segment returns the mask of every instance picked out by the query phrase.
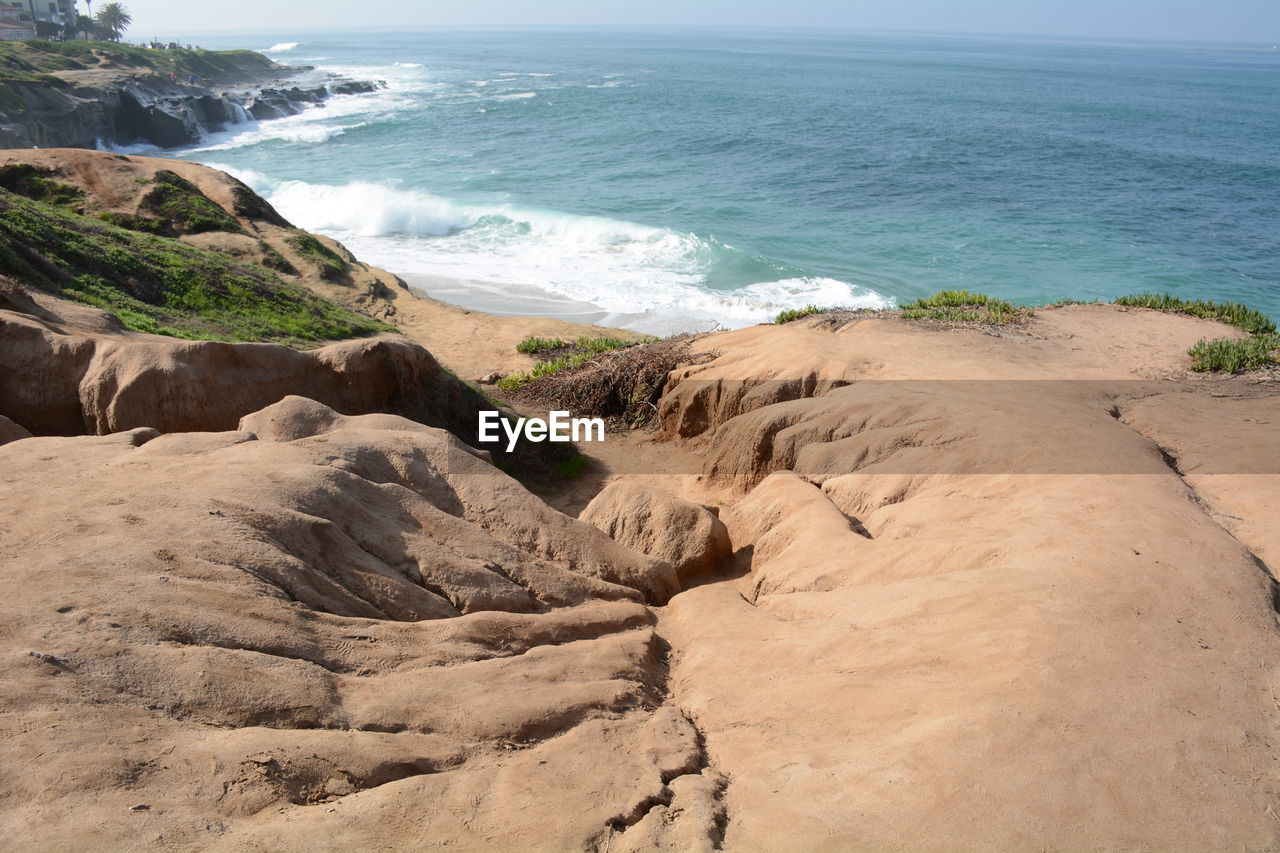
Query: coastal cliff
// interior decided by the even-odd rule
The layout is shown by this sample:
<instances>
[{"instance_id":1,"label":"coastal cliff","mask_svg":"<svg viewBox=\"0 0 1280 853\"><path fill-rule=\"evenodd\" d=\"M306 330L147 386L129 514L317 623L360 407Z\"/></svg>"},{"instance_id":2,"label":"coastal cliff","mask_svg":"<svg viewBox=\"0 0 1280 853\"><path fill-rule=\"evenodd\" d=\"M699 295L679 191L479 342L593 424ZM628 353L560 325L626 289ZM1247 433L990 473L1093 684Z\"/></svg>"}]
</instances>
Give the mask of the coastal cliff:
<instances>
[{"instance_id":1,"label":"coastal cliff","mask_svg":"<svg viewBox=\"0 0 1280 853\"><path fill-rule=\"evenodd\" d=\"M83 42L56 43L35 41L0 45L0 148L94 147L145 142L165 149L199 142L202 135L244 122L289 116L335 95L374 91L376 84L314 75L311 69L281 66L251 51L152 50L120 45Z\"/></svg>"},{"instance_id":2,"label":"coastal cliff","mask_svg":"<svg viewBox=\"0 0 1280 853\"><path fill-rule=\"evenodd\" d=\"M1189 353L1203 340L1249 341L1245 328L1191 313L1102 304L1017 309L995 300L896 311L835 311L683 340L654 390L652 431L621 431L580 449L590 458L582 476L526 488L467 440L465 423L488 404L445 368L522 369L512 335L589 332L453 310L420 296L330 240L297 230L239 181L198 165L72 149L0 155L0 541L1 843L12 848L206 850L420 849L580 851L1126 849L1274 849L1280 837L1275 809L1280 539L1280 393L1273 368L1201 373ZM671 341L620 348L523 387L576 400Z\"/></svg>"}]
</instances>

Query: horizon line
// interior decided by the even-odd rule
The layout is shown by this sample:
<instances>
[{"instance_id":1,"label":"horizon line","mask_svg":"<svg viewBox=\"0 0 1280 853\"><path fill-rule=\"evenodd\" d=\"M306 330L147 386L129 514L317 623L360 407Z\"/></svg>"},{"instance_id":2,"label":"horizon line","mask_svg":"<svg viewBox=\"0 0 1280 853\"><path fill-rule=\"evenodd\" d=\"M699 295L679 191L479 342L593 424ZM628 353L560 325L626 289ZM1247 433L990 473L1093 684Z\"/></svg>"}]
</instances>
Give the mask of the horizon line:
<instances>
[{"instance_id":1,"label":"horizon line","mask_svg":"<svg viewBox=\"0 0 1280 853\"><path fill-rule=\"evenodd\" d=\"M883 34L905 36L1001 38L1047 41L1130 43L1154 45L1205 46L1239 47L1266 50L1280 50L1280 36L1258 41L1208 40L1183 37L1162 37L1130 35L1058 34L985 31L936 30L748 24L742 25L698 24L459 24L401 27L389 25L354 26L332 26L273 28L211 29L194 31L179 41L202 36L212 37L254 35L361 33L494 32L529 31L554 32L654 32L669 31L803 33L841 35L878 35Z\"/></svg>"}]
</instances>

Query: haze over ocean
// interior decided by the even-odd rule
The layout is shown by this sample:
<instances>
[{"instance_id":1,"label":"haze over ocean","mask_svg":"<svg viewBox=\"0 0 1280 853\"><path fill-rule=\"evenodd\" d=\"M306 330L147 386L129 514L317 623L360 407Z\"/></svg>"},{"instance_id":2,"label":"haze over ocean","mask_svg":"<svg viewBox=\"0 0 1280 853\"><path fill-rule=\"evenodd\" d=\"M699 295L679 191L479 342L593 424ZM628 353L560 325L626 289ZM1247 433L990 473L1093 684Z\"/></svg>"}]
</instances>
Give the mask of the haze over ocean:
<instances>
[{"instance_id":1,"label":"haze over ocean","mask_svg":"<svg viewBox=\"0 0 1280 853\"><path fill-rule=\"evenodd\" d=\"M1168 44L983 37L672 29L647 31L447 31L246 36L199 39L203 47L266 49L274 59L389 83L379 93L339 98L297 117L238 127L179 155L230 170L262 192L295 224L337 237L363 259L405 275L431 277L429 288L454 302L517 311L537 310L660 333L753 323L802 304L879 306L949 288L969 288L1024 303L1112 297L1144 289L1248 303L1280 317L1280 51L1271 46Z\"/></svg>"}]
</instances>

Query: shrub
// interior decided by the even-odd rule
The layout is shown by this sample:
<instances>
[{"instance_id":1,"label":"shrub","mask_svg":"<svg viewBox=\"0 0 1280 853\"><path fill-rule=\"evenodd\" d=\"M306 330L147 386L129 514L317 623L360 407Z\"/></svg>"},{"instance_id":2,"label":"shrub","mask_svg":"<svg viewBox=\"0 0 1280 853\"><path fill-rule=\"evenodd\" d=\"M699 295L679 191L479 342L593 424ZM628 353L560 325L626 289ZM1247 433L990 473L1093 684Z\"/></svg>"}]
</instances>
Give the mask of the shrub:
<instances>
[{"instance_id":1,"label":"shrub","mask_svg":"<svg viewBox=\"0 0 1280 853\"><path fill-rule=\"evenodd\" d=\"M500 379L498 383L499 389L505 391L517 391L533 381L543 377L553 375L561 371L584 363L592 358L596 354L591 352L577 352L549 360L537 362L529 371L523 371Z\"/></svg>"},{"instance_id":2,"label":"shrub","mask_svg":"<svg viewBox=\"0 0 1280 853\"><path fill-rule=\"evenodd\" d=\"M972 293L967 290L942 290L929 297L918 299L903 306L900 316L905 319L927 319L961 323L986 323L994 325L1005 325L1017 319L1023 313L1009 302L980 293Z\"/></svg>"},{"instance_id":3,"label":"shrub","mask_svg":"<svg viewBox=\"0 0 1280 853\"><path fill-rule=\"evenodd\" d=\"M560 339L545 339L529 337L516 346L518 351L533 354L560 352L559 356L537 362L530 370L505 377L499 381L498 386L502 391L517 391L534 381L583 364L598 355L642 343L655 343L657 338L650 338L639 342L610 337L580 338L570 344Z\"/></svg>"},{"instance_id":4,"label":"shrub","mask_svg":"<svg viewBox=\"0 0 1280 853\"><path fill-rule=\"evenodd\" d=\"M578 415L602 417L616 425L637 428L650 422L657 413L657 403L668 374L686 360L689 341L685 337L628 344L601 354L584 351L536 365L532 371L505 379L505 390L517 391L524 402L573 412Z\"/></svg>"},{"instance_id":5,"label":"shrub","mask_svg":"<svg viewBox=\"0 0 1280 853\"><path fill-rule=\"evenodd\" d=\"M1204 300L1187 300L1168 293L1156 294L1146 292L1117 298L1113 304L1131 307L1140 307L1186 314L1203 318L1216 320L1236 327L1253 334L1276 333L1276 325L1269 317L1260 311L1244 304L1231 302L1221 303Z\"/></svg>"},{"instance_id":6,"label":"shrub","mask_svg":"<svg viewBox=\"0 0 1280 853\"><path fill-rule=\"evenodd\" d=\"M518 352L526 354L533 354L563 349L569 346L568 342L558 338L542 338L534 336L530 336L521 341L516 348Z\"/></svg>"},{"instance_id":7,"label":"shrub","mask_svg":"<svg viewBox=\"0 0 1280 853\"><path fill-rule=\"evenodd\" d=\"M1192 370L1200 372L1219 372L1236 373L1280 362L1277 356L1280 349L1280 335L1273 333L1265 333L1240 340L1228 339L1200 340L1188 351L1193 360Z\"/></svg>"},{"instance_id":8,"label":"shrub","mask_svg":"<svg viewBox=\"0 0 1280 853\"><path fill-rule=\"evenodd\" d=\"M629 346L638 342L609 337L601 337L597 338L579 338L574 345L576 349L598 354ZM644 340L645 343L657 341L656 337Z\"/></svg>"},{"instance_id":9,"label":"shrub","mask_svg":"<svg viewBox=\"0 0 1280 853\"><path fill-rule=\"evenodd\" d=\"M827 312L832 309L820 308L815 305L810 304L802 308L785 310L779 313L775 318L774 323L779 325L791 322L801 318Z\"/></svg>"}]
</instances>

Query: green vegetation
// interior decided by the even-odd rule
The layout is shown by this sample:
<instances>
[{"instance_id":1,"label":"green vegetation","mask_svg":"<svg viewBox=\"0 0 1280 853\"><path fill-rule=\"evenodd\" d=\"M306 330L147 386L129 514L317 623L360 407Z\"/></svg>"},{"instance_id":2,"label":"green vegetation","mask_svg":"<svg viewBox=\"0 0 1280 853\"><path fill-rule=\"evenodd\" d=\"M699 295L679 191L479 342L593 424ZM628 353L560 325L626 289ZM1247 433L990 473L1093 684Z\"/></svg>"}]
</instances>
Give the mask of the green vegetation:
<instances>
[{"instance_id":1,"label":"green vegetation","mask_svg":"<svg viewBox=\"0 0 1280 853\"><path fill-rule=\"evenodd\" d=\"M656 342L658 338L647 338L639 342L609 337L600 337L598 338L579 338L574 345L576 349L598 354L626 347L636 343L649 343Z\"/></svg>"},{"instance_id":2,"label":"green vegetation","mask_svg":"<svg viewBox=\"0 0 1280 853\"><path fill-rule=\"evenodd\" d=\"M519 343L516 348L518 352L526 354L534 354L567 348L570 344L562 339L556 338L549 339L530 336Z\"/></svg>"},{"instance_id":3,"label":"green vegetation","mask_svg":"<svg viewBox=\"0 0 1280 853\"><path fill-rule=\"evenodd\" d=\"M264 241L259 241L259 248L263 254L262 266L275 271L297 276L299 272L291 262Z\"/></svg>"},{"instance_id":4,"label":"green vegetation","mask_svg":"<svg viewBox=\"0 0 1280 853\"><path fill-rule=\"evenodd\" d=\"M785 310L779 313L773 322L776 324L785 324L804 317L825 313L831 310L827 308L819 308L818 306L810 304L800 309L795 309Z\"/></svg>"},{"instance_id":5,"label":"green vegetation","mask_svg":"<svg viewBox=\"0 0 1280 853\"><path fill-rule=\"evenodd\" d=\"M158 235L172 236L173 232L168 223L151 217L108 211L97 214L97 218L114 226L133 231Z\"/></svg>"},{"instance_id":6,"label":"green vegetation","mask_svg":"<svg viewBox=\"0 0 1280 853\"><path fill-rule=\"evenodd\" d=\"M231 189L233 200L233 211L237 216L256 221L264 221L285 228L292 228L291 224L287 221L265 200L239 181L235 181Z\"/></svg>"},{"instance_id":7,"label":"green vegetation","mask_svg":"<svg viewBox=\"0 0 1280 853\"><path fill-rule=\"evenodd\" d=\"M534 380L547 376L551 376L569 368L578 366L588 361L597 354L593 352L586 351L574 353L549 360L537 362L529 371L524 371L499 379L498 386L500 390L509 392L517 391Z\"/></svg>"},{"instance_id":8,"label":"green vegetation","mask_svg":"<svg viewBox=\"0 0 1280 853\"><path fill-rule=\"evenodd\" d=\"M1009 302L980 293L972 293L967 290L942 290L927 298L922 298L903 306L900 316L906 319L928 319L955 322L987 323L994 325L1008 324L1019 316L1019 310Z\"/></svg>"},{"instance_id":9,"label":"green vegetation","mask_svg":"<svg viewBox=\"0 0 1280 853\"><path fill-rule=\"evenodd\" d=\"M152 188L141 198L138 210L143 213L148 213L165 222L177 233L194 233L217 232L245 233L243 228L235 218L213 202L195 185L170 170L162 170L155 173L152 182Z\"/></svg>"},{"instance_id":10,"label":"green vegetation","mask_svg":"<svg viewBox=\"0 0 1280 853\"><path fill-rule=\"evenodd\" d=\"M1216 320L1236 327L1255 335L1276 332L1275 322L1262 312L1241 303L1219 303L1203 300L1188 300L1169 294L1144 293L1117 298L1113 304L1132 307L1140 307L1186 314L1203 318Z\"/></svg>"},{"instance_id":11,"label":"green vegetation","mask_svg":"<svg viewBox=\"0 0 1280 853\"><path fill-rule=\"evenodd\" d=\"M0 272L55 294L108 310L129 329L192 339L232 341L269 341L294 345L361 336L390 330L389 326L324 299L262 267L244 263L164 237L123 228L0 189Z\"/></svg>"},{"instance_id":12,"label":"green vegetation","mask_svg":"<svg viewBox=\"0 0 1280 853\"><path fill-rule=\"evenodd\" d=\"M35 80L52 72L107 67L116 69L131 68L150 71L165 77L172 73L184 78L189 75L216 80L241 76L251 72L271 69L275 65L266 57L248 50L224 51L173 49L154 49L110 42L73 40L62 42L35 39L22 42L0 42L0 80Z\"/></svg>"},{"instance_id":13,"label":"green vegetation","mask_svg":"<svg viewBox=\"0 0 1280 853\"><path fill-rule=\"evenodd\" d=\"M1241 303L1221 303L1204 300L1188 300L1168 293L1158 294L1144 292L1116 299L1114 304L1178 313L1214 320L1242 329L1250 334L1249 338L1238 340L1231 339L1199 340L1188 352L1192 359L1192 370L1200 372L1221 372L1236 373L1280 362L1277 358L1280 342L1275 322L1263 312Z\"/></svg>"},{"instance_id":14,"label":"green vegetation","mask_svg":"<svg viewBox=\"0 0 1280 853\"><path fill-rule=\"evenodd\" d=\"M1209 341L1201 339L1188 351L1193 360L1192 370L1200 372L1223 372L1234 373L1253 369L1280 362L1280 336L1272 331L1240 340L1220 339Z\"/></svg>"},{"instance_id":15,"label":"green vegetation","mask_svg":"<svg viewBox=\"0 0 1280 853\"><path fill-rule=\"evenodd\" d=\"M287 241L299 254L317 264L322 278L328 281L339 281L347 274L347 262L337 253L306 232L298 231L292 236Z\"/></svg>"},{"instance_id":16,"label":"green vegetation","mask_svg":"<svg viewBox=\"0 0 1280 853\"><path fill-rule=\"evenodd\" d=\"M534 355L554 353L566 350L571 354L585 353L596 354L606 352L630 345L637 342L612 337L580 338L574 341L568 341L558 338L543 338L532 336L520 342L516 348L518 352ZM657 338L649 338L643 342L654 342Z\"/></svg>"},{"instance_id":17,"label":"green vegetation","mask_svg":"<svg viewBox=\"0 0 1280 853\"><path fill-rule=\"evenodd\" d=\"M36 200L56 205L77 208L83 200L84 194L79 188L53 180L54 172L42 169L26 164L14 164L0 167L0 188Z\"/></svg>"},{"instance_id":18,"label":"green vegetation","mask_svg":"<svg viewBox=\"0 0 1280 853\"><path fill-rule=\"evenodd\" d=\"M98 30L97 34L106 36L110 41L119 42L125 31L133 22L133 18L120 2L110 2L101 8L94 18Z\"/></svg>"},{"instance_id":19,"label":"green vegetation","mask_svg":"<svg viewBox=\"0 0 1280 853\"><path fill-rule=\"evenodd\" d=\"M578 341L587 348L560 355L554 359L538 362L531 371L505 378L498 385L504 390L518 392L525 402L573 412L580 416L603 417L615 427L638 428L650 423L658 412L657 404L668 375L686 359L689 343L687 336L662 340L654 339L631 343L609 338ZM613 344L620 345L601 353L590 352L591 343L601 348Z\"/></svg>"},{"instance_id":20,"label":"green vegetation","mask_svg":"<svg viewBox=\"0 0 1280 853\"><path fill-rule=\"evenodd\" d=\"M562 353L556 357L544 359L535 364L529 371L518 373L502 378L497 385L502 391L517 391L533 381L583 364L600 354L632 346L638 343L653 343L659 339L650 338L639 341L630 341L612 337L580 338L571 343L560 339L548 339L529 337L517 345L517 351L530 354Z\"/></svg>"}]
</instances>

